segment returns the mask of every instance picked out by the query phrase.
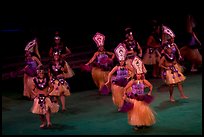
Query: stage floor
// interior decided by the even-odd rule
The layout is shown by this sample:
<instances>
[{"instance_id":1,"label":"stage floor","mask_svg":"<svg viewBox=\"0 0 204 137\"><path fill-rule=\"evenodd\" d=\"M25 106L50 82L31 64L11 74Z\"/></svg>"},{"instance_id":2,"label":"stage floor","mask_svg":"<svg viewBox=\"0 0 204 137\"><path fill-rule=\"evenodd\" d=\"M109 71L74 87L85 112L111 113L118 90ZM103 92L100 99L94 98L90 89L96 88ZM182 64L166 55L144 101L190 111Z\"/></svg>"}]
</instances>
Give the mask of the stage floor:
<instances>
[{"instance_id":1,"label":"stage floor","mask_svg":"<svg viewBox=\"0 0 204 137\"><path fill-rule=\"evenodd\" d=\"M119 113L112 102L111 95L105 96L99 96L97 93L97 89L77 92L72 93L69 97L66 98L67 110L66 112L61 112L61 108L58 113L51 115L51 118L53 126L48 129L39 129L40 122L39 117L31 113L30 110L33 102L28 100L22 99L22 91L10 91L3 88L2 95L2 134L5 135L202 135L202 73L196 74L192 74L186 75L187 78L183 86L185 94L190 98L188 99L180 99L178 89L174 87L174 94L176 101L175 103L169 102L169 96L168 87L159 79L152 79L148 80L153 83L153 95L155 99L150 106L154 109L157 114L156 117L157 121L156 124L149 128L138 130L140 131L134 131L131 126L127 122L127 113Z\"/></svg>"}]
</instances>

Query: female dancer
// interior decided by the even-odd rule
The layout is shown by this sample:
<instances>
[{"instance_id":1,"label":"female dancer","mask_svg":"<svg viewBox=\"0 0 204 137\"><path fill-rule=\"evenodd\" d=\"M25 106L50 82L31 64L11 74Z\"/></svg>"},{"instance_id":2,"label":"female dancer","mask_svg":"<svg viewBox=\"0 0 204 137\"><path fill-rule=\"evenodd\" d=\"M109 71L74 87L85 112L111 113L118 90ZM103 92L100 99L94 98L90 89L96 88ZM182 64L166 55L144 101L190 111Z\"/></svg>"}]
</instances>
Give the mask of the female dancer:
<instances>
[{"instance_id":1,"label":"female dancer","mask_svg":"<svg viewBox=\"0 0 204 137\"><path fill-rule=\"evenodd\" d=\"M127 72L132 72L133 74L133 69L127 65L125 63L126 56L127 54L127 50L124 45L125 44L120 43L115 49L115 54L119 62L119 65L117 65L112 69L108 75L108 81L104 84L107 85L111 81L112 98L114 105L116 105L118 109L118 111L121 111L121 109L124 103L123 97L124 93L124 88L128 82L131 78L131 74ZM116 76L112 76L116 74Z\"/></svg>"},{"instance_id":2,"label":"female dancer","mask_svg":"<svg viewBox=\"0 0 204 137\"><path fill-rule=\"evenodd\" d=\"M62 59L61 55L60 57L60 52L58 50L53 52L53 59L50 64L50 66L48 71L49 77L50 75L50 80L54 87L54 89L49 94L50 96L59 97L60 97L62 107L62 111L64 111L66 110L65 101L65 96L70 96L70 88L68 84L65 79L68 78L75 76L73 71L66 61Z\"/></svg>"},{"instance_id":3,"label":"female dancer","mask_svg":"<svg viewBox=\"0 0 204 137\"><path fill-rule=\"evenodd\" d=\"M160 73L159 66L158 66L161 55L161 53L160 55L161 41L162 43L160 35L161 29L159 25L157 25L154 29L152 34L148 37L147 42L147 49L145 54L144 55L143 60L142 60L145 65L153 65L153 69L152 76L155 78L161 76L159 75Z\"/></svg>"},{"instance_id":4,"label":"female dancer","mask_svg":"<svg viewBox=\"0 0 204 137\"><path fill-rule=\"evenodd\" d=\"M31 86L33 77L37 75L36 72L37 67L41 65L42 65L42 64L39 58L40 57L39 54L38 50L37 43L36 39L33 40L26 45L25 51L26 53L25 52L25 57L26 65L23 70L24 72L24 87L23 96L24 96L30 99L30 100L34 99L34 95L33 95Z\"/></svg>"},{"instance_id":5,"label":"female dancer","mask_svg":"<svg viewBox=\"0 0 204 137\"><path fill-rule=\"evenodd\" d=\"M40 126L40 128L44 128L47 124L47 127L49 127L52 125L50 116L52 112L53 113L54 113L58 112L59 108L59 107L58 103L53 100L52 101L48 95L50 91L51 91L53 87L52 86L49 82L48 76L45 75L45 71L43 66L40 66L37 70L37 76L33 78L32 89L34 90L32 91L35 96L35 97L32 108L31 107L31 112L40 116L40 119L42 123Z\"/></svg>"},{"instance_id":6,"label":"female dancer","mask_svg":"<svg viewBox=\"0 0 204 137\"><path fill-rule=\"evenodd\" d=\"M183 67L179 64L180 61L180 64L182 60L183 62L183 59L181 55L180 51L177 46L178 45L174 42L175 38L175 35L172 30L171 31L168 27L164 26L163 27L163 36L165 36L165 40L167 41L164 41L162 46L164 47L169 46L167 47L171 48L172 52L176 58L177 61L177 65L180 72L183 72L184 71ZM163 77L163 73L165 73L165 70L161 68L161 75L162 79L164 79ZM164 49L162 49L161 54L162 55L166 54L165 53Z\"/></svg>"},{"instance_id":7,"label":"female dancer","mask_svg":"<svg viewBox=\"0 0 204 137\"><path fill-rule=\"evenodd\" d=\"M150 126L152 126L156 121L155 116L155 112L150 108L149 104L153 101L153 97L151 96L153 87L151 83L145 79L144 78L143 79L141 74L136 74L136 78L130 81L129 82L124 89L125 89L125 93L123 98L128 102L132 103L133 105L132 109L129 109L127 113L128 119L128 123L132 126L134 126L134 129L137 130L143 127ZM144 90L146 86L147 87L150 89L147 95ZM131 91L127 91L131 86L132 90Z\"/></svg>"},{"instance_id":8,"label":"female dancer","mask_svg":"<svg viewBox=\"0 0 204 137\"><path fill-rule=\"evenodd\" d=\"M139 42L134 39L132 30L131 28L127 28L125 29L126 33L126 40L123 41L124 45L125 44L127 51L127 57L126 64L130 67L132 67L131 62L132 64L132 62L135 57L136 56L140 58L142 58L142 52L143 54L142 49L139 43Z\"/></svg>"},{"instance_id":9,"label":"female dancer","mask_svg":"<svg viewBox=\"0 0 204 137\"><path fill-rule=\"evenodd\" d=\"M63 59L66 59L71 53L70 49L68 47L64 46L63 41L62 43L61 37L60 37L58 32L56 32L56 36L54 38L54 46L51 47L49 53L50 57L54 56L53 55L53 51L54 51L58 50L60 53Z\"/></svg>"},{"instance_id":10,"label":"female dancer","mask_svg":"<svg viewBox=\"0 0 204 137\"><path fill-rule=\"evenodd\" d=\"M198 67L198 66L202 64L202 56L199 51L200 50L198 50L201 45L201 43L196 35L196 33L194 31L195 25L193 21L193 16L189 15L187 19L187 35L188 35L186 39L186 42L185 42L183 47L180 50L182 57L188 61L190 61L191 65L191 72L196 72Z\"/></svg>"},{"instance_id":11,"label":"female dancer","mask_svg":"<svg viewBox=\"0 0 204 137\"><path fill-rule=\"evenodd\" d=\"M92 77L96 85L99 89L99 94L104 94L106 95L110 93L110 86L106 87L105 82L107 81L108 75L108 74L112 68L113 58L114 60L115 54L112 52L105 51L104 46L105 36L102 34L97 32L94 36L93 39L96 43L98 48L98 51L96 51L91 59L85 65L87 66L91 64L92 64L92 69L91 71Z\"/></svg>"},{"instance_id":12,"label":"female dancer","mask_svg":"<svg viewBox=\"0 0 204 137\"><path fill-rule=\"evenodd\" d=\"M164 78L164 82L168 85L169 85L170 100L171 102L175 102L173 95L173 91L174 85L177 85L180 93L181 98L188 98L188 97L184 95L183 88L181 82L183 82L186 78L181 72L181 70L177 63L175 55L172 50L171 46L167 45L164 48L164 54L161 58L160 63L159 61L159 66L164 69L164 72L162 77Z\"/></svg>"}]
</instances>

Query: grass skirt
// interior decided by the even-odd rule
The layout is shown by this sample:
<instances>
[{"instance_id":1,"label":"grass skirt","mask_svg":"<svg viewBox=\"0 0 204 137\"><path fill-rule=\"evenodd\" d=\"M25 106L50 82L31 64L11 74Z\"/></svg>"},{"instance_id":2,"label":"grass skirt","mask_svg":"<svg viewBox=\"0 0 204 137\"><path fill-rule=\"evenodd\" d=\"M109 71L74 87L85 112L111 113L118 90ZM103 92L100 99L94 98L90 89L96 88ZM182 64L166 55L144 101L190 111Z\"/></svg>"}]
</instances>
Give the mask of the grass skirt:
<instances>
[{"instance_id":1,"label":"grass skirt","mask_svg":"<svg viewBox=\"0 0 204 137\"><path fill-rule=\"evenodd\" d=\"M51 110L50 111L51 113L55 113L59 111L59 104L57 103L51 102L50 98L48 97L45 98L45 103L41 106L39 103L39 99L37 96L34 100L33 105L31 109L31 112L35 114L40 114L45 115L47 111Z\"/></svg>"}]
</instances>

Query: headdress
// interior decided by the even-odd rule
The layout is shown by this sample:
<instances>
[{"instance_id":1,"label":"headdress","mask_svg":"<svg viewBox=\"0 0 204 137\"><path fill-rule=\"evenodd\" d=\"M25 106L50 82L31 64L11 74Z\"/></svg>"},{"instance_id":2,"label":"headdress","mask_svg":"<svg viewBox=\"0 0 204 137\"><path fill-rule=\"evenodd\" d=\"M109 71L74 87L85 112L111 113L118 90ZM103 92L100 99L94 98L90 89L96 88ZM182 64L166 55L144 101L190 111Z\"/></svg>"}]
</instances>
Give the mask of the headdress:
<instances>
[{"instance_id":1,"label":"headdress","mask_svg":"<svg viewBox=\"0 0 204 137\"><path fill-rule=\"evenodd\" d=\"M127 50L123 43L119 43L118 45L114 50L115 53L117 58L119 61L124 60L126 59L127 51Z\"/></svg>"},{"instance_id":2,"label":"headdress","mask_svg":"<svg viewBox=\"0 0 204 137\"><path fill-rule=\"evenodd\" d=\"M136 71L136 74L142 74L147 72L147 71L142 61L139 57L135 56L135 57L132 62L132 65Z\"/></svg>"},{"instance_id":3,"label":"headdress","mask_svg":"<svg viewBox=\"0 0 204 137\"><path fill-rule=\"evenodd\" d=\"M166 34L168 38L167 39L169 38L170 35L170 38L174 38L175 36L174 32L168 27L164 25L163 24L162 29L163 34Z\"/></svg>"},{"instance_id":4,"label":"headdress","mask_svg":"<svg viewBox=\"0 0 204 137\"><path fill-rule=\"evenodd\" d=\"M30 41L27 45L26 44L25 51L34 52L34 47L37 43L35 38L34 40Z\"/></svg>"},{"instance_id":5,"label":"headdress","mask_svg":"<svg viewBox=\"0 0 204 137\"><path fill-rule=\"evenodd\" d=\"M98 32L94 35L93 39L97 45L97 47L102 46L104 46L105 36L102 34Z\"/></svg>"},{"instance_id":6,"label":"headdress","mask_svg":"<svg viewBox=\"0 0 204 137\"><path fill-rule=\"evenodd\" d=\"M32 53L35 52L40 59L40 55L38 49L38 44L36 39L35 39L31 41L26 45L25 50L26 51L28 51Z\"/></svg>"}]
</instances>

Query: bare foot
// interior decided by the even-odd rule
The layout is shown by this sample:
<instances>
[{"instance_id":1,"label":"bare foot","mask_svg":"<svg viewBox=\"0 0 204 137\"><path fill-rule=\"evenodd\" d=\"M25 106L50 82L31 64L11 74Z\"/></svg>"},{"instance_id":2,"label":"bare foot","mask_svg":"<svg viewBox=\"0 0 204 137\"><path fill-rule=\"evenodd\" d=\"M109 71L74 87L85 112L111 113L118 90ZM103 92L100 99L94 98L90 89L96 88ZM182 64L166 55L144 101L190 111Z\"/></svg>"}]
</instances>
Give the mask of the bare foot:
<instances>
[{"instance_id":1,"label":"bare foot","mask_svg":"<svg viewBox=\"0 0 204 137\"><path fill-rule=\"evenodd\" d=\"M180 98L185 99L190 98L188 97L184 95L185 96L181 96Z\"/></svg>"},{"instance_id":2,"label":"bare foot","mask_svg":"<svg viewBox=\"0 0 204 137\"><path fill-rule=\"evenodd\" d=\"M53 124L49 123L48 122L47 127L51 127L52 125Z\"/></svg>"},{"instance_id":3,"label":"bare foot","mask_svg":"<svg viewBox=\"0 0 204 137\"><path fill-rule=\"evenodd\" d=\"M136 125L133 129L136 131L139 130L139 129Z\"/></svg>"},{"instance_id":4,"label":"bare foot","mask_svg":"<svg viewBox=\"0 0 204 137\"><path fill-rule=\"evenodd\" d=\"M46 125L46 123L44 123L40 125L40 128L44 128Z\"/></svg>"},{"instance_id":5,"label":"bare foot","mask_svg":"<svg viewBox=\"0 0 204 137\"><path fill-rule=\"evenodd\" d=\"M62 112L65 112L66 110L66 108L64 108L63 107Z\"/></svg>"},{"instance_id":6,"label":"bare foot","mask_svg":"<svg viewBox=\"0 0 204 137\"><path fill-rule=\"evenodd\" d=\"M170 98L170 102L175 102L174 98L172 98L174 97Z\"/></svg>"}]
</instances>

